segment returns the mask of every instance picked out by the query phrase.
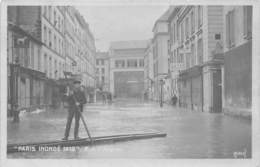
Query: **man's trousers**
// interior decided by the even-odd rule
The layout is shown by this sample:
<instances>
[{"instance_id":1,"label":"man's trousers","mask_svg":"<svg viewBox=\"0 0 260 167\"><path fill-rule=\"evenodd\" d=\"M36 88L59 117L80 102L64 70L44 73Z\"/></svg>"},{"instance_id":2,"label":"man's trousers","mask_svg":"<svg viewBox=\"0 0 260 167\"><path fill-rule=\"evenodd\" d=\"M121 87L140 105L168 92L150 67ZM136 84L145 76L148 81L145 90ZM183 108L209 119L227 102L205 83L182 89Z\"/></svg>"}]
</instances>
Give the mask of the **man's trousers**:
<instances>
[{"instance_id":1,"label":"man's trousers","mask_svg":"<svg viewBox=\"0 0 260 167\"><path fill-rule=\"evenodd\" d=\"M73 117L75 116L75 121L74 134L74 138L77 138L78 136L78 132L79 126L80 114L78 110L77 112L77 108L76 106L70 106L69 108L66 127L65 133L65 137L68 138L70 130ZM79 108L81 109L81 107L77 107Z\"/></svg>"}]
</instances>

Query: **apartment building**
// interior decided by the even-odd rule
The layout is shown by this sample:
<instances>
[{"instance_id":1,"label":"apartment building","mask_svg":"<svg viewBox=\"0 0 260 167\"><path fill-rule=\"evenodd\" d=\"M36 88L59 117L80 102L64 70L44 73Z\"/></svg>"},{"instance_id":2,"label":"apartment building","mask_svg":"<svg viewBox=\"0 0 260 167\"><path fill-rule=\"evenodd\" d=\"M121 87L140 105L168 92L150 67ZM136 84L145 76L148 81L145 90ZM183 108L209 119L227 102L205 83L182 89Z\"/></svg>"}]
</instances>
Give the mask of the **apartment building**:
<instances>
[{"instance_id":1,"label":"apartment building","mask_svg":"<svg viewBox=\"0 0 260 167\"><path fill-rule=\"evenodd\" d=\"M96 55L96 87L100 89L102 91L109 91L109 86L110 68L110 64L108 52L97 52Z\"/></svg>"},{"instance_id":2,"label":"apartment building","mask_svg":"<svg viewBox=\"0 0 260 167\"><path fill-rule=\"evenodd\" d=\"M153 45L152 40L149 40L148 45L146 49L145 55L144 58L144 88L146 95L145 93L145 98L151 100L153 100L154 94L154 73L153 69L154 65L153 60Z\"/></svg>"},{"instance_id":3,"label":"apartment building","mask_svg":"<svg viewBox=\"0 0 260 167\"><path fill-rule=\"evenodd\" d=\"M252 112L251 110L252 104L252 6L224 6L224 12L223 19L226 26L224 26L224 64L222 67L222 74L223 107L223 111L226 113L238 115L250 116Z\"/></svg>"},{"instance_id":4,"label":"apartment building","mask_svg":"<svg viewBox=\"0 0 260 167\"><path fill-rule=\"evenodd\" d=\"M32 110L37 107L43 107L52 103L45 97L46 93L45 76L41 61L42 57L41 50L44 44L41 40L41 26L39 22L41 15L39 14L40 8L38 7L31 7L9 6L7 12L8 10L7 45L7 58L8 62L7 66L8 72L8 105L9 115L14 115L13 111L28 110L28 111Z\"/></svg>"},{"instance_id":5,"label":"apartment building","mask_svg":"<svg viewBox=\"0 0 260 167\"><path fill-rule=\"evenodd\" d=\"M60 78L63 78L63 72L65 65L65 55L63 51L64 51L64 8L59 6L41 6L41 25L42 41L44 44L42 48L42 56L43 58L42 63L44 71L45 72L47 77L56 80Z\"/></svg>"},{"instance_id":6,"label":"apartment building","mask_svg":"<svg viewBox=\"0 0 260 167\"><path fill-rule=\"evenodd\" d=\"M224 26L223 13L223 6L176 6L172 13L172 15L169 20L171 29L171 53L172 65L171 69L173 78L173 84L178 96L180 106L189 108L193 110L212 112L221 112L222 108L221 89L221 64L223 64L223 30Z\"/></svg>"},{"instance_id":7,"label":"apartment building","mask_svg":"<svg viewBox=\"0 0 260 167\"><path fill-rule=\"evenodd\" d=\"M115 97L126 98L143 98L144 92L144 58L146 47L147 49L148 41L146 40L139 40L135 41L119 41L111 42L110 47L109 53L110 61L110 91Z\"/></svg>"},{"instance_id":8,"label":"apartment building","mask_svg":"<svg viewBox=\"0 0 260 167\"><path fill-rule=\"evenodd\" d=\"M153 61L154 65L153 69L154 75L154 100L158 100L161 99L164 101L169 101L172 93L169 76L169 51L168 53L169 46L169 42L170 38L169 33L169 24L168 20L171 13L174 8L173 7L169 7L169 9L158 19L156 21L153 28L153 37L152 41L153 49Z\"/></svg>"},{"instance_id":9,"label":"apartment building","mask_svg":"<svg viewBox=\"0 0 260 167\"><path fill-rule=\"evenodd\" d=\"M76 75L80 75L84 84L90 91L89 95L94 96L95 78L95 45L94 38L87 24L84 19L74 7L68 6L10 6L8 9L8 30L9 34L8 39L8 47L14 49L8 49L8 57L10 60L9 64L18 64L21 69L25 67L28 74L24 75L20 72L17 79L18 89L13 89L15 93L10 92L10 98L20 99L19 106L20 109L24 108L28 109L43 106L55 106L60 99L59 94L59 80L65 78L64 74ZM39 73L40 79L39 79L35 73ZM16 46L17 42L17 41L21 42ZM11 68L10 70L10 80L11 78Z\"/></svg>"}]
</instances>

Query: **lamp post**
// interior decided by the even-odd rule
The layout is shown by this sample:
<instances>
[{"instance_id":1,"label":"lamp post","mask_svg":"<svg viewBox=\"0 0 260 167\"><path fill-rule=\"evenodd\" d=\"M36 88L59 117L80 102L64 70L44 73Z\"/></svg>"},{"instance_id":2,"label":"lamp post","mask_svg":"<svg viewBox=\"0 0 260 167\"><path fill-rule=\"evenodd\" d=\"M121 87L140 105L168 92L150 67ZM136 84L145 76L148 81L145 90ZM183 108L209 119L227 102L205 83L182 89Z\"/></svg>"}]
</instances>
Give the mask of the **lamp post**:
<instances>
[{"instance_id":1,"label":"lamp post","mask_svg":"<svg viewBox=\"0 0 260 167\"><path fill-rule=\"evenodd\" d=\"M160 79L161 92L160 95L160 107L163 107L163 90L164 80L162 79Z\"/></svg>"}]
</instances>

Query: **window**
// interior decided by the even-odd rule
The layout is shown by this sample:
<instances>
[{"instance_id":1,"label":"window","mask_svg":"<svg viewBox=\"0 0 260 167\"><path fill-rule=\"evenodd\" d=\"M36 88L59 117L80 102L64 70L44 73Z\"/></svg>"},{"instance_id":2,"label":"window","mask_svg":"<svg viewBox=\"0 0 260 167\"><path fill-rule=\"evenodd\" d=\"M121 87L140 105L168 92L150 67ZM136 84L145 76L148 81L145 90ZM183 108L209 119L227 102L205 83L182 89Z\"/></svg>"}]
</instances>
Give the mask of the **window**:
<instances>
[{"instance_id":1,"label":"window","mask_svg":"<svg viewBox=\"0 0 260 167\"><path fill-rule=\"evenodd\" d=\"M102 68L102 74L105 74L105 70L106 69Z\"/></svg>"},{"instance_id":2,"label":"window","mask_svg":"<svg viewBox=\"0 0 260 167\"><path fill-rule=\"evenodd\" d=\"M58 27L59 31L61 31L60 28L60 15L58 18Z\"/></svg>"},{"instance_id":3,"label":"window","mask_svg":"<svg viewBox=\"0 0 260 167\"><path fill-rule=\"evenodd\" d=\"M196 57L195 59L196 54L195 53L195 48L193 43L191 46L191 67L195 65L196 64L195 60L196 62Z\"/></svg>"},{"instance_id":4,"label":"window","mask_svg":"<svg viewBox=\"0 0 260 167\"><path fill-rule=\"evenodd\" d=\"M189 18L187 17L185 21L185 34L187 40L189 37Z\"/></svg>"},{"instance_id":5,"label":"window","mask_svg":"<svg viewBox=\"0 0 260 167\"><path fill-rule=\"evenodd\" d=\"M178 41L180 38L179 39L180 30L180 26L182 25L178 24L177 23L176 29L177 27L176 32L176 36Z\"/></svg>"},{"instance_id":6,"label":"window","mask_svg":"<svg viewBox=\"0 0 260 167\"><path fill-rule=\"evenodd\" d=\"M54 63L54 72L55 76L53 77L57 78L57 72L58 74L57 65L57 60L55 60Z\"/></svg>"},{"instance_id":7,"label":"window","mask_svg":"<svg viewBox=\"0 0 260 167\"><path fill-rule=\"evenodd\" d=\"M195 31L195 16L193 11L191 11L191 33L193 34Z\"/></svg>"},{"instance_id":8,"label":"window","mask_svg":"<svg viewBox=\"0 0 260 167\"><path fill-rule=\"evenodd\" d=\"M54 9L54 26L55 28L57 24L56 15L56 11Z\"/></svg>"},{"instance_id":9,"label":"window","mask_svg":"<svg viewBox=\"0 0 260 167\"><path fill-rule=\"evenodd\" d=\"M185 24L181 23L181 40L182 44L184 40L184 25Z\"/></svg>"},{"instance_id":10,"label":"window","mask_svg":"<svg viewBox=\"0 0 260 167\"><path fill-rule=\"evenodd\" d=\"M103 66L104 64L104 60L102 58L101 63Z\"/></svg>"},{"instance_id":11,"label":"window","mask_svg":"<svg viewBox=\"0 0 260 167\"><path fill-rule=\"evenodd\" d=\"M243 7L244 13L243 23L244 27L243 34L245 37L251 37L252 35L252 6L245 6Z\"/></svg>"},{"instance_id":12,"label":"window","mask_svg":"<svg viewBox=\"0 0 260 167\"><path fill-rule=\"evenodd\" d=\"M51 20L51 6L48 6L48 16L50 22Z\"/></svg>"},{"instance_id":13,"label":"window","mask_svg":"<svg viewBox=\"0 0 260 167\"><path fill-rule=\"evenodd\" d=\"M137 67L137 60L135 59L131 59L127 60L127 67Z\"/></svg>"},{"instance_id":14,"label":"window","mask_svg":"<svg viewBox=\"0 0 260 167\"><path fill-rule=\"evenodd\" d=\"M168 53L169 54L171 54L171 45L170 40L167 40Z\"/></svg>"},{"instance_id":15,"label":"window","mask_svg":"<svg viewBox=\"0 0 260 167\"><path fill-rule=\"evenodd\" d=\"M44 72L47 76L47 69L48 69L47 65L48 61L47 63L47 56L45 52L44 57L44 63L43 61L44 65Z\"/></svg>"},{"instance_id":16,"label":"window","mask_svg":"<svg viewBox=\"0 0 260 167\"><path fill-rule=\"evenodd\" d=\"M191 54L190 53L186 53L186 68L190 68L191 66L190 61L191 63L190 59L191 61Z\"/></svg>"},{"instance_id":17,"label":"window","mask_svg":"<svg viewBox=\"0 0 260 167\"><path fill-rule=\"evenodd\" d=\"M198 47L197 54L197 60L198 64L202 64L203 62L203 44L202 39L200 39L198 40L198 44L197 49Z\"/></svg>"},{"instance_id":18,"label":"window","mask_svg":"<svg viewBox=\"0 0 260 167\"><path fill-rule=\"evenodd\" d=\"M177 62L177 56L176 52L177 53L175 48L174 52L174 56L173 63L176 64Z\"/></svg>"},{"instance_id":19,"label":"window","mask_svg":"<svg viewBox=\"0 0 260 167\"><path fill-rule=\"evenodd\" d=\"M56 44L57 45L56 35L54 35L54 48L55 52L57 48Z\"/></svg>"},{"instance_id":20,"label":"window","mask_svg":"<svg viewBox=\"0 0 260 167\"><path fill-rule=\"evenodd\" d=\"M35 44L31 43L31 53L30 57L31 55L31 60L29 60L29 64L31 63L32 70L33 68L34 70L34 45ZM29 65L29 66L30 66L30 65Z\"/></svg>"},{"instance_id":21,"label":"window","mask_svg":"<svg viewBox=\"0 0 260 167\"><path fill-rule=\"evenodd\" d=\"M59 66L59 77L62 77L62 65L60 61Z\"/></svg>"},{"instance_id":22,"label":"window","mask_svg":"<svg viewBox=\"0 0 260 167\"><path fill-rule=\"evenodd\" d=\"M61 39L61 51L60 53L62 56L63 52L63 43Z\"/></svg>"},{"instance_id":23,"label":"window","mask_svg":"<svg viewBox=\"0 0 260 167\"><path fill-rule=\"evenodd\" d=\"M44 12L43 13L46 18L47 10L47 6L44 6Z\"/></svg>"},{"instance_id":24,"label":"window","mask_svg":"<svg viewBox=\"0 0 260 167\"><path fill-rule=\"evenodd\" d=\"M226 16L226 46L229 48L234 46L235 44L235 30L234 32L235 28L234 15L234 10L230 11L229 11Z\"/></svg>"},{"instance_id":25,"label":"window","mask_svg":"<svg viewBox=\"0 0 260 167\"><path fill-rule=\"evenodd\" d=\"M58 53L61 54L61 40L59 38L58 47Z\"/></svg>"},{"instance_id":26,"label":"window","mask_svg":"<svg viewBox=\"0 0 260 167\"><path fill-rule=\"evenodd\" d=\"M49 30L49 47L52 47L52 39L51 30Z\"/></svg>"},{"instance_id":27,"label":"window","mask_svg":"<svg viewBox=\"0 0 260 167\"><path fill-rule=\"evenodd\" d=\"M38 54L37 52L38 56L38 70L41 71L41 60L42 62L41 57L40 47L38 46L37 50Z\"/></svg>"},{"instance_id":28,"label":"window","mask_svg":"<svg viewBox=\"0 0 260 167\"><path fill-rule=\"evenodd\" d=\"M178 60L180 64L184 63L184 55L185 54L181 53L179 55L179 60Z\"/></svg>"},{"instance_id":29,"label":"window","mask_svg":"<svg viewBox=\"0 0 260 167\"><path fill-rule=\"evenodd\" d=\"M97 58L96 63L96 65L99 65L99 60Z\"/></svg>"},{"instance_id":30,"label":"window","mask_svg":"<svg viewBox=\"0 0 260 167\"><path fill-rule=\"evenodd\" d=\"M125 61L123 60L116 60L115 63L116 68L121 68L125 67Z\"/></svg>"},{"instance_id":31,"label":"window","mask_svg":"<svg viewBox=\"0 0 260 167\"><path fill-rule=\"evenodd\" d=\"M61 32L63 32L63 19L61 22Z\"/></svg>"},{"instance_id":32,"label":"window","mask_svg":"<svg viewBox=\"0 0 260 167\"><path fill-rule=\"evenodd\" d=\"M199 29L202 24L203 22L203 15L202 6L198 6L198 27Z\"/></svg>"},{"instance_id":33,"label":"window","mask_svg":"<svg viewBox=\"0 0 260 167\"><path fill-rule=\"evenodd\" d=\"M103 76L102 76L102 83L103 85L105 81L105 77Z\"/></svg>"},{"instance_id":34,"label":"window","mask_svg":"<svg viewBox=\"0 0 260 167\"><path fill-rule=\"evenodd\" d=\"M49 57L49 76L52 77L52 59L53 58Z\"/></svg>"},{"instance_id":35,"label":"window","mask_svg":"<svg viewBox=\"0 0 260 167\"><path fill-rule=\"evenodd\" d=\"M173 27L173 43L175 43L176 39L176 31L175 33L176 29L176 24L174 22Z\"/></svg>"},{"instance_id":36,"label":"window","mask_svg":"<svg viewBox=\"0 0 260 167\"><path fill-rule=\"evenodd\" d=\"M139 61L139 67L144 67L144 61L145 60L141 59Z\"/></svg>"},{"instance_id":37,"label":"window","mask_svg":"<svg viewBox=\"0 0 260 167\"><path fill-rule=\"evenodd\" d=\"M47 29L45 25L44 28L44 43L47 44Z\"/></svg>"},{"instance_id":38,"label":"window","mask_svg":"<svg viewBox=\"0 0 260 167\"><path fill-rule=\"evenodd\" d=\"M170 63L173 63L174 56L173 53L174 55L173 51L170 55Z\"/></svg>"}]
</instances>

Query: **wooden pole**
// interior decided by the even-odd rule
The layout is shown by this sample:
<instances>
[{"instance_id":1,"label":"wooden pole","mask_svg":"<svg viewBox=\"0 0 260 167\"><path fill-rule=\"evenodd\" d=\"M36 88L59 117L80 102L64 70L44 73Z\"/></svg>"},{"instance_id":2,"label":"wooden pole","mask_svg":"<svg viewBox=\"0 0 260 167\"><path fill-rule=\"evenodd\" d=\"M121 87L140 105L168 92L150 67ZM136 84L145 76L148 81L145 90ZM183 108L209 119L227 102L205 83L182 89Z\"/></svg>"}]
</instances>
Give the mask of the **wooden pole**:
<instances>
[{"instance_id":1,"label":"wooden pole","mask_svg":"<svg viewBox=\"0 0 260 167\"><path fill-rule=\"evenodd\" d=\"M84 119L84 118L80 110L79 106L76 105L77 111L78 112L83 123L85 129L91 142L92 142L92 139L89 131L85 120ZM73 99L74 99L75 103L77 102L75 97L76 96L72 95Z\"/></svg>"}]
</instances>

